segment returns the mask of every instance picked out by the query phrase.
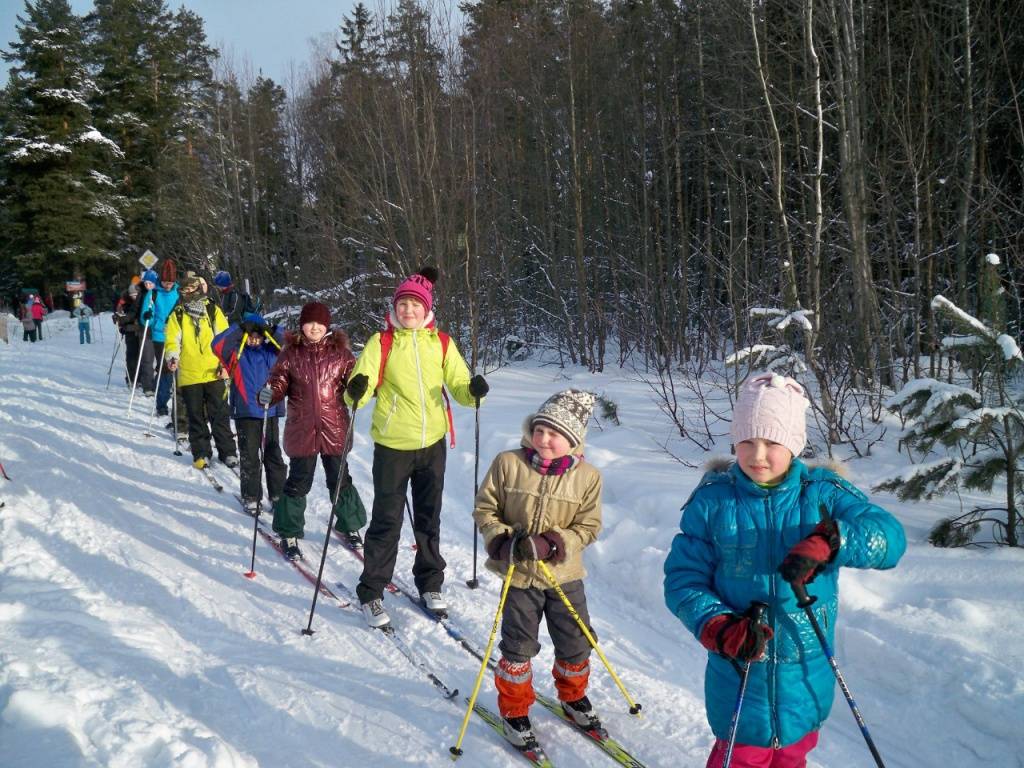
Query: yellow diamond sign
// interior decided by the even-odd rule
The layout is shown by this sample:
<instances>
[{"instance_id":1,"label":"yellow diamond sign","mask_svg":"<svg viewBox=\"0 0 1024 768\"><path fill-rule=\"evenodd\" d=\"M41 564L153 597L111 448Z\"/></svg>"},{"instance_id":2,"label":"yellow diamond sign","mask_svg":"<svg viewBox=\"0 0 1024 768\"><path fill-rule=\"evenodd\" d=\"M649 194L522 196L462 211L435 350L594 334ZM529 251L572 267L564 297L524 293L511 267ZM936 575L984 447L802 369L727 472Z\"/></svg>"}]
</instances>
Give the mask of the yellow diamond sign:
<instances>
[{"instance_id":1,"label":"yellow diamond sign","mask_svg":"<svg viewBox=\"0 0 1024 768\"><path fill-rule=\"evenodd\" d=\"M146 270L151 269L157 263L158 259L151 250L147 249L138 260Z\"/></svg>"}]
</instances>

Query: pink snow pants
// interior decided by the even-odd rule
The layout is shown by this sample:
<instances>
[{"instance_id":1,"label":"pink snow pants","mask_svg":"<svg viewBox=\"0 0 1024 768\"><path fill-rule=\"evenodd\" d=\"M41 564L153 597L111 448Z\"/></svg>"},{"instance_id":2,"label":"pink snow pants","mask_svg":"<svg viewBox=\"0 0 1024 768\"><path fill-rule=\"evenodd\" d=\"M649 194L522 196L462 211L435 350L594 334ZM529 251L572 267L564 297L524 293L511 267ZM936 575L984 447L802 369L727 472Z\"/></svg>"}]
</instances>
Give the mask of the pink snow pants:
<instances>
[{"instance_id":1,"label":"pink snow pants","mask_svg":"<svg viewBox=\"0 0 1024 768\"><path fill-rule=\"evenodd\" d=\"M734 748L730 768L805 768L807 755L818 743L818 731L812 731L795 743L779 749L743 745L737 743ZM728 747L728 741L718 739L715 743L705 768L722 768Z\"/></svg>"}]
</instances>

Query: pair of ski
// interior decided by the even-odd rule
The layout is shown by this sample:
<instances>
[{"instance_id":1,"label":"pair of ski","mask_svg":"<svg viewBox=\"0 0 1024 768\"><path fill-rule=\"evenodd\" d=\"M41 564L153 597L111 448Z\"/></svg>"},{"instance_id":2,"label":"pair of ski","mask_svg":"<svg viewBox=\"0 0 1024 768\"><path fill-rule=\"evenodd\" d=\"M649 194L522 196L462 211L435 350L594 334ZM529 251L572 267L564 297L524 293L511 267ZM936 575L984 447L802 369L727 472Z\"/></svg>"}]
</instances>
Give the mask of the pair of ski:
<instances>
[{"instance_id":1,"label":"pair of ski","mask_svg":"<svg viewBox=\"0 0 1024 768\"><path fill-rule=\"evenodd\" d=\"M407 644L404 639L392 628L383 632L412 666L418 669L439 691L447 699L454 699L458 694L458 690L449 688L433 671L425 659ZM317 585L317 576L306 564L303 559L291 559L285 552L278 538L261 519L257 517L255 524L258 532L263 540L311 584ZM362 616L357 606L359 601L347 586L339 582L335 586L337 593L321 581L319 587L319 595L344 610L358 613L362 621ZM234 494L241 510L248 519L252 519L240 495Z\"/></svg>"},{"instance_id":2,"label":"pair of ski","mask_svg":"<svg viewBox=\"0 0 1024 768\"><path fill-rule=\"evenodd\" d=\"M618 741L609 736L606 730L587 730L581 727L565 713L560 702L537 692L536 699L542 706L568 725L585 735L615 761L626 768L644 768L643 764L629 753ZM396 578L386 586L390 593L403 595L427 617L441 625L449 636L478 661L483 661L483 652L472 643L446 613L442 615L429 610L412 590ZM475 704L473 711L505 739L501 717L481 705ZM516 751L536 766L552 768L552 764L541 749L534 751L522 751L512 745ZM344 548L362 563L363 553L352 547L344 536L335 531L336 536ZM496 667L496 662L489 658L486 663L492 672Z\"/></svg>"}]
</instances>

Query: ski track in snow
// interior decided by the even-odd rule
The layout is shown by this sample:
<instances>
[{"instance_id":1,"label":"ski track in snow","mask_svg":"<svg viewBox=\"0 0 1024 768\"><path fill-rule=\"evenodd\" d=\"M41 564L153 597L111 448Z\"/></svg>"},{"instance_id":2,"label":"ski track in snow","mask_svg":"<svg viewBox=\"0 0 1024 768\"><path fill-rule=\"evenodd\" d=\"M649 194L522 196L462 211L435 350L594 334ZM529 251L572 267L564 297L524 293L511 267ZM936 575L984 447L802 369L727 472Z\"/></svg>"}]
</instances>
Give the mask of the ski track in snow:
<instances>
[{"instance_id":1,"label":"ski track in snow","mask_svg":"<svg viewBox=\"0 0 1024 768\"><path fill-rule=\"evenodd\" d=\"M0 740L3 768L103 766L247 767L254 766L445 766L461 725L462 705L445 702L387 639L366 629L356 610L319 598L312 637L303 637L313 588L259 538L255 580L246 580L253 529L232 496L237 479L218 468L226 492L218 495L174 450L161 418L153 420L154 438L143 437L154 401L137 397L130 417L121 361L116 359L109 392L104 387L114 341L108 314L102 316L104 341L80 347L74 323L56 313L45 324L43 342L0 345L0 458L14 482L0 481ZM1022 603L1024 552L1004 550L938 550L926 544L927 529L940 516L960 513L956 497L906 505L887 495L872 495L905 522L909 551L895 571L843 571L836 656L888 767L1024 765ZM703 710L704 651L662 604L661 569L684 503L702 473L675 462L657 447L674 433L635 374L616 371L598 375L526 363L489 374L492 391L481 411L480 478L497 452L517 445L522 418L554 391L573 385L603 393L617 403L622 426L591 424L586 457L605 474L604 531L586 555L588 602L601 645L633 697L644 705L643 718L631 717L618 690L594 654L590 696L613 734L648 766L703 766L712 739ZM473 410L455 406L458 445L448 456L443 537L451 615L475 645L485 646L501 580L479 566L480 590L463 586L472 571ZM444 682L468 696L479 664L402 597L386 595L387 607L409 644L429 659ZM870 757L840 691L811 762L813 767L870 765ZM537 706L532 716L545 749L559 767L615 764ZM458 765L497 767L525 765L474 717ZM319 470L307 511L304 551L311 569L318 566L330 504ZM872 459L849 462L851 478L863 488L907 465L892 441L876 446ZM351 470L368 509L372 500L369 411L359 413ZM332 542L324 582L355 585L361 568L353 556ZM534 669L537 688L551 695L551 646L545 631ZM411 533L404 532L395 576L411 586ZM673 451L699 466L708 456L676 440ZM493 684L486 674L480 701L494 708ZM965 509L986 497L963 495Z\"/></svg>"}]
</instances>

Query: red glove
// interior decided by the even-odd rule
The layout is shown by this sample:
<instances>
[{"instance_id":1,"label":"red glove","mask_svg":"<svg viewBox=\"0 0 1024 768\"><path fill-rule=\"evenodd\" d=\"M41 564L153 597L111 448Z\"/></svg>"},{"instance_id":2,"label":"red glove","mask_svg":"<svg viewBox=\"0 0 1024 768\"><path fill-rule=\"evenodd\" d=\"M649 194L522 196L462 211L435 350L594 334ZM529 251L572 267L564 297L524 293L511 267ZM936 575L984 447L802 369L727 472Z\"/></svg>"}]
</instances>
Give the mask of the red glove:
<instances>
[{"instance_id":1,"label":"red glove","mask_svg":"<svg viewBox=\"0 0 1024 768\"><path fill-rule=\"evenodd\" d=\"M729 658L745 661L756 661L763 656L767 642L773 637L773 630L768 625L761 623L755 624L749 616L732 613L716 615L705 624L700 636L700 643L709 650Z\"/></svg>"},{"instance_id":2,"label":"red glove","mask_svg":"<svg viewBox=\"0 0 1024 768\"><path fill-rule=\"evenodd\" d=\"M840 538L837 525L832 521L823 521L816 526L812 533L794 545L777 570L787 582L798 584L810 583L835 557L840 545Z\"/></svg>"}]
</instances>

